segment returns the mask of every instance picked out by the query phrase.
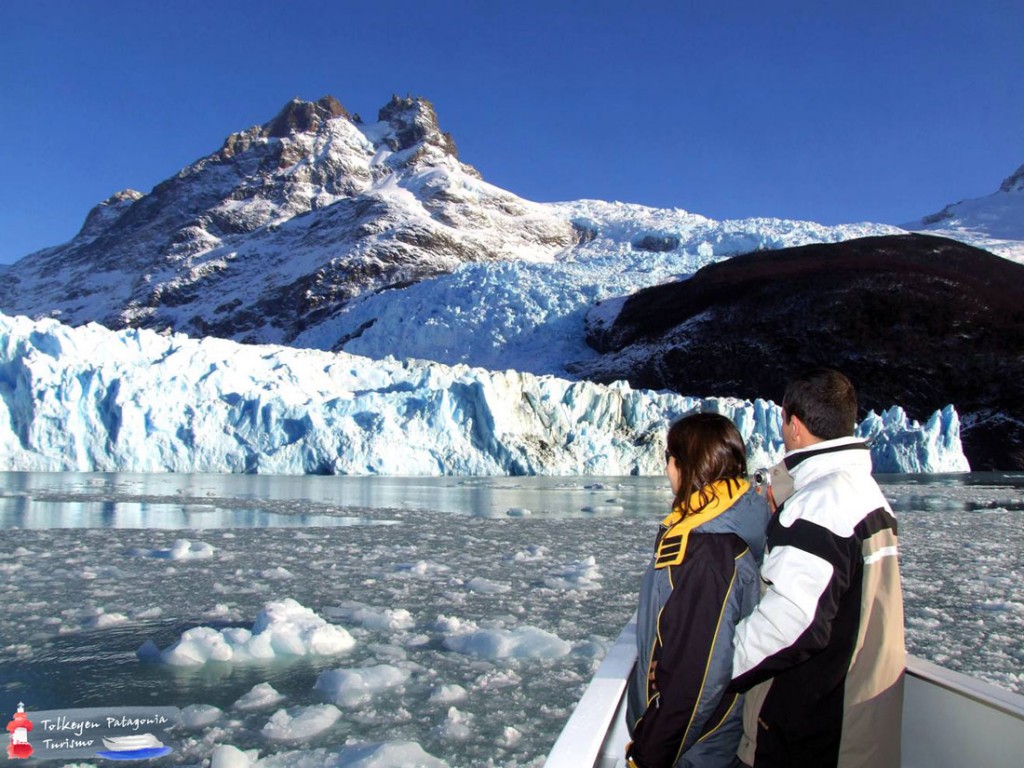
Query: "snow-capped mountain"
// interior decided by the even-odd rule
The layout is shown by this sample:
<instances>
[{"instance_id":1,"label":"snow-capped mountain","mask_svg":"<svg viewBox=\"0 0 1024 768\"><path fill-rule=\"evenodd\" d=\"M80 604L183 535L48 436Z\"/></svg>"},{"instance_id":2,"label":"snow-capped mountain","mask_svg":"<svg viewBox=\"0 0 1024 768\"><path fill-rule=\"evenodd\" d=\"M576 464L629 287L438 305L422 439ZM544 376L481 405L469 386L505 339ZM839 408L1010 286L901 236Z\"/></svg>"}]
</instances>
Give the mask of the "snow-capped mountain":
<instances>
[{"instance_id":1,"label":"snow-capped mountain","mask_svg":"<svg viewBox=\"0 0 1024 768\"><path fill-rule=\"evenodd\" d=\"M947 206L940 211L916 221L902 225L904 229L939 235L967 243L1024 264L1024 164L1011 175L1003 181L998 191L983 197L963 200Z\"/></svg>"},{"instance_id":2,"label":"snow-capped mountain","mask_svg":"<svg viewBox=\"0 0 1024 768\"><path fill-rule=\"evenodd\" d=\"M67 244L30 255L10 268L0 302L6 312L54 316L74 325L96 320L111 327L148 327L261 342L287 342L355 296L445 273L466 261L550 259L575 239L570 223L547 209L485 183L473 168L458 161L454 141L439 129L432 105L421 99L393 97L373 124L365 125L330 96L313 103L293 100L270 122L230 136L218 151L192 164L145 195L128 190L103 202L90 213L80 233Z\"/></svg>"},{"instance_id":3,"label":"snow-capped mountain","mask_svg":"<svg viewBox=\"0 0 1024 768\"><path fill-rule=\"evenodd\" d=\"M126 190L95 207L72 242L30 255L11 267L0 293L0 309L8 313L55 317L74 325L96 320L112 328L142 327L258 343L276 343L552 373L564 373L564 361L587 356L582 315L598 300L690 273L703 264L743 252L895 232L884 225L821 226L815 223L765 219L719 222L683 211L592 201L538 205L486 183L474 169L458 160L453 139L439 129L433 107L423 99L393 98L373 124L365 124L330 96L313 103L293 100L269 123L229 136L223 146L145 194Z\"/></svg>"}]
</instances>

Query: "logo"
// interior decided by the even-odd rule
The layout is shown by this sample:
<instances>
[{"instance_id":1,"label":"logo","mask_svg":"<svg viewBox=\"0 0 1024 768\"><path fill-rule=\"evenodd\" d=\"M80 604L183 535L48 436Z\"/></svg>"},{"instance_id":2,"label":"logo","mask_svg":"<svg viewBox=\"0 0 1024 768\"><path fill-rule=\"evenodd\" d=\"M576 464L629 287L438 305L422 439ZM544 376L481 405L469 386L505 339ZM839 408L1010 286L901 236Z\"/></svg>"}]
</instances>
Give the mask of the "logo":
<instances>
[{"instance_id":1,"label":"logo","mask_svg":"<svg viewBox=\"0 0 1024 768\"><path fill-rule=\"evenodd\" d=\"M23 703L19 703L17 711L7 728L10 734L8 758L13 759L35 758L45 760L103 758L109 760L145 760L161 757L174 751L165 742L170 736L166 731L181 722L181 711L175 707L127 707L40 711L33 712L31 721L25 712ZM29 744L29 734L32 730L35 744Z\"/></svg>"},{"instance_id":2,"label":"logo","mask_svg":"<svg viewBox=\"0 0 1024 768\"><path fill-rule=\"evenodd\" d=\"M7 729L10 734L10 742L8 748L8 759L24 759L30 757L34 750L28 739L28 734L34 726L24 711L24 704L19 702L18 709L13 718L7 725Z\"/></svg>"}]
</instances>

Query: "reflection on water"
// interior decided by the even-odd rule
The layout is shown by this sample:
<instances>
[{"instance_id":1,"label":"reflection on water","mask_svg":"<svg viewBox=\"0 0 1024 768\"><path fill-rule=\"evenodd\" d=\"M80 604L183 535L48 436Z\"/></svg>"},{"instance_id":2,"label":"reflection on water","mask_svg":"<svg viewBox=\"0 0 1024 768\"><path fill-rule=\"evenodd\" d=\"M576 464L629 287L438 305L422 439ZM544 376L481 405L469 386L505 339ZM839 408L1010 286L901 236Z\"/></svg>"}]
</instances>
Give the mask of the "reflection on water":
<instances>
[{"instance_id":1,"label":"reflection on water","mask_svg":"<svg viewBox=\"0 0 1024 768\"><path fill-rule=\"evenodd\" d=\"M879 476L881 486L895 513L910 511L929 512L973 512L999 509L1009 511L1024 511L1024 474L1014 473L980 472L942 475L921 475L899 474Z\"/></svg>"},{"instance_id":2,"label":"reflection on water","mask_svg":"<svg viewBox=\"0 0 1024 768\"><path fill-rule=\"evenodd\" d=\"M0 473L0 525L4 528L106 528L191 529L294 527L332 527L389 523L380 517L381 511L419 509L481 517L626 517L658 518L671 502L664 477L469 477L399 477L222 475L214 474ZM878 477L895 511L976 511L993 509L1024 510L1024 473L970 473L942 475L883 475Z\"/></svg>"},{"instance_id":3,"label":"reflection on water","mask_svg":"<svg viewBox=\"0 0 1024 768\"><path fill-rule=\"evenodd\" d=\"M0 526L7 528L112 528L185 529L339 526L387 523L374 515L384 510L419 509L484 517L513 516L573 517L578 516L655 516L670 502L663 477L578 478L550 477L509 478L367 477L284 476L175 474L0 473Z\"/></svg>"}]
</instances>

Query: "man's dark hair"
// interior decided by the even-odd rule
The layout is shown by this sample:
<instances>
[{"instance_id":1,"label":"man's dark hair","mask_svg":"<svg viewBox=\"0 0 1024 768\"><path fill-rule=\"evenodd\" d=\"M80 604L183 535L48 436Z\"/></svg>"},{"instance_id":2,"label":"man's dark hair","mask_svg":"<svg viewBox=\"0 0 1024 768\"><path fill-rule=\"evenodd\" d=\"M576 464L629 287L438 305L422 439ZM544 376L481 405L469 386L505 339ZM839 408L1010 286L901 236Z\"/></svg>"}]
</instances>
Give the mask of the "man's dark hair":
<instances>
[{"instance_id":1,"label":"man's dark hair","mask_svg":"<svg viewBox=\"0 0 1024 768\"><path fill-rule=\"evenodd\" d=\"M845 375L833 369L819 368L807 372L789 381L783 397L783 406L787 419L792 416L798 417L815 437L825 440L853 436L857 411L857 396L853 385Z\"/></svg>"}]
</instances>

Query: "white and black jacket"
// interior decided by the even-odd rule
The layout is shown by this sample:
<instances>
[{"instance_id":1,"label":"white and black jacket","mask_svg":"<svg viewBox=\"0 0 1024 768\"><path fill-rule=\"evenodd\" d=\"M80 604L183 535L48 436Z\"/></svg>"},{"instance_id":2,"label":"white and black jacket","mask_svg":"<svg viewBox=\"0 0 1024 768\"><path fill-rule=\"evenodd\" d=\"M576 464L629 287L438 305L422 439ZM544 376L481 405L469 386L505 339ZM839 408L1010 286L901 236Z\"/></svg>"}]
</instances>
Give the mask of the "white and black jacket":
<instances>
[{"instance_id":1,"label":"white and black jacket","mask_svg":"<svg viewBox=\"0 0 1024 768\"><path fill-rule=\"evenodd\" d=\"M739 754L744 763L755 766L871 766L877 768L899 765L903 675L905 664L903 609L898 567L896 518L871 475L870 453L863 441L844 437L787 454L785 463L794 480L794 493L774 514L767 535L768 552L761 569L763 597L754 612L736 627L732 690L748 692L744 709L744 735Z\"/></svg>"}]
</instances>

